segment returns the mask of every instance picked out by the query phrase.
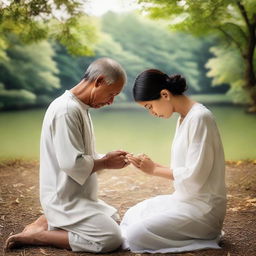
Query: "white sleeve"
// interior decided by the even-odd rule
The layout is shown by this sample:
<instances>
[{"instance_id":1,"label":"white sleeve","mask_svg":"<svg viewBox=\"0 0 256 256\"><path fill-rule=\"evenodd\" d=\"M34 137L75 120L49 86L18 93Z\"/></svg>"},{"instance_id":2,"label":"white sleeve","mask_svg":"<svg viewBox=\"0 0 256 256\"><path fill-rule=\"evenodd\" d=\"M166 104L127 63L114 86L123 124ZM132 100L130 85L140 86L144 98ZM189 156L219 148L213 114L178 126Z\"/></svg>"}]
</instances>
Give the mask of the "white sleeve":
<instances>
[{"instance_id":1,"label":"white sleeve","mask_svg":"<svg viewBox=\"0 0 256 256\"><path fill-rule=\"evenodd\" d=\"M103 158L106 154L98 153L96 153L96 158L94 159L99 159Z\"/></svg>"},{"instance_id":2,"label":"white sleeve","mask_svg":"<svg viewBox=\"0 0 256 256\"><path fill-rule=\"evenodd\" d=\"M66 173L70 177L74 180L81 185L83 185L88 177L90 176L94 165L94 161L92 156L85 154L85 147L83 141L84 134L82 134L82 125L78 118L74 115L65 114L55 119L52 129L53 143L55 148L56 156L60 169Z\"/></svg>"},{"instance_id":3,"label":"white sleeve","mask_svg":"<svg viewBox=\"0 0 256 256\"><path fill-rule=\"evenodd\" d=\"M191 124L189 130L189 144L186 156L185 166L180 167L173 169L173 174L175 182L181 186L189 192L194 193L199 191L206 181L211 171L213 166L214 154L213 143L210 137L211 121L213 120L209 120L209 117L202 117L198 119L191 120Z\"/></svg>"}]
</instances>

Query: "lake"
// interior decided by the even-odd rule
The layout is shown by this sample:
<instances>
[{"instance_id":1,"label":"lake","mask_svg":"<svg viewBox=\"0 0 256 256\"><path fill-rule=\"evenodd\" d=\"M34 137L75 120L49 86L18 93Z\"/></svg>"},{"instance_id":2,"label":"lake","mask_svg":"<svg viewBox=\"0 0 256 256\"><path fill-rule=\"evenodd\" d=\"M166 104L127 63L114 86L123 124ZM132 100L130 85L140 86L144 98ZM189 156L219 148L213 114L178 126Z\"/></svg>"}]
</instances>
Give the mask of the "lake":
<instances>
[{"instance_id":1,"label":"lake","mask_svg":"<svg viewBox=\"0 0 256 256\"><path fill-rule=\"evenodd\" d=\"M117 149L123 149L135 154L140 153L146 153L155 160L163 164L168 164L169 162L171 144L174 133L178 115L175 115L171 118L167 120L153 117L141 108L133 108L129 110L114 110L109 107L101 110L92 110L91 113L95 129L97 152L102 153ZM39 155L39 143L41 126L45 110L28 110L24 111L20 111L0 112L0 158L15 158L38 159ZM226 160L233 160L256 159L256 116L245 114L243 107L223 106L211 106L210 108L216 118L224 145Z\"/></svg>"}]
</instances>

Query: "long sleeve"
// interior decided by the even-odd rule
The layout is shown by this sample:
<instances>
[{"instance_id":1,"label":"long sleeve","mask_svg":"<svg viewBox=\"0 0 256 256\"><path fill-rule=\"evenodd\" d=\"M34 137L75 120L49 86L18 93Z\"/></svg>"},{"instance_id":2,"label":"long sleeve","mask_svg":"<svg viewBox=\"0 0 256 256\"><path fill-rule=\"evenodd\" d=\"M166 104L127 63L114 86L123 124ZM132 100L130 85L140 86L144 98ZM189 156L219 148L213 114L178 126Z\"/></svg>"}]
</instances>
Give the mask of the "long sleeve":
<instances>
[{"instance_id":1,"label":"long sleeve","mask_svg":"<svg viewBox=\"0 0 256 256\"><path fill-rule=\"evenodd\" d=\"M195 193L199 192L201 188L205 183L211 172L213 164L214 158L214 150L210 132L212 128L211 126L213 121L209 116L195 116L197 117L190 120L188 142L188 146L185 159L185 165L180 167L174 168L173 173L174 179L176 184L188 193Z\"/></svg>"},{"instance_id":2,"label":"long sleeve","mask_svg":"<svg viewBox=\"0 0 256 256\"><path fill-rule=\"evenodd\" d=\"M82 124L78 116L74 114L73 115L65 114L55 119L52 129L52 133L53 143L55 148L56 156L60 169L63 171L74 180L81 185L83 185L88 177L91 173L94 165L94 161L92 156L85 154L85 146L83 143Z\"/></svg>"}]
</instances>

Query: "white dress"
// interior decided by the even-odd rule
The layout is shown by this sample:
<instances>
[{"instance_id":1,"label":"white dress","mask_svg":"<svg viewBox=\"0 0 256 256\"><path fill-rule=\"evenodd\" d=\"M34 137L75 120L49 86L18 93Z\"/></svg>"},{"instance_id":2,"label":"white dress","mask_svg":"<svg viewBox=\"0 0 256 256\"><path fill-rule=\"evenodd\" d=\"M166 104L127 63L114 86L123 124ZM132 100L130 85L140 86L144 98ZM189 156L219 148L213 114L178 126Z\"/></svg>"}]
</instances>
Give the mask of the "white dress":
<instances>
[{"instance_id":1,"label":"white dress","mask_svg":"<svg viewBox=\"0 0 256 256\"><path fill-rule=\"evenodd\" d=\"M223 148L219 133L213 116L209 110L201 104L195 103L179 126L180 120L178 122L175 135L172 146L171 157L171 168L173 172L175 193L168 195L162 195L144 201L129 209L126 213L121 223L121 229L124 240L123 248L129 249L134 252L141 253L145 252L154 253L182 252L210 248L220 248L218 244L221 235L221 231L226 211L225 167Z\"/></svg>"}]
</instances>

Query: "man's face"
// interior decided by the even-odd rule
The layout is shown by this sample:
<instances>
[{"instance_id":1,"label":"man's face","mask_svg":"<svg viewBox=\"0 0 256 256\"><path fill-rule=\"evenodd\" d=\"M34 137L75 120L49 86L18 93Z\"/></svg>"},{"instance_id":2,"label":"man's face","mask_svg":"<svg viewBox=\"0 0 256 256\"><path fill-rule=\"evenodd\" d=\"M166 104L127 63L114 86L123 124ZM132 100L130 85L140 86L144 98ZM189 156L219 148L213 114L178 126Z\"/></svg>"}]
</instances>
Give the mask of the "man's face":
<instances>
[{"instance_id":1,"label":"man's face","mask_svg":"<svg viewBox=\"0 0 256 256\"><path fill-rule=\"evenodd\" d=\"M124 85L124 81L121 79L114 83L109 85L105 82L104 78L99 78L101 79L97 79L91 92L90 102L90 106L94 108L100 108L106 105L110 105L113 103L114 99L114 97L118 95L121 91Z\"/></svg>"}]
</instances>

